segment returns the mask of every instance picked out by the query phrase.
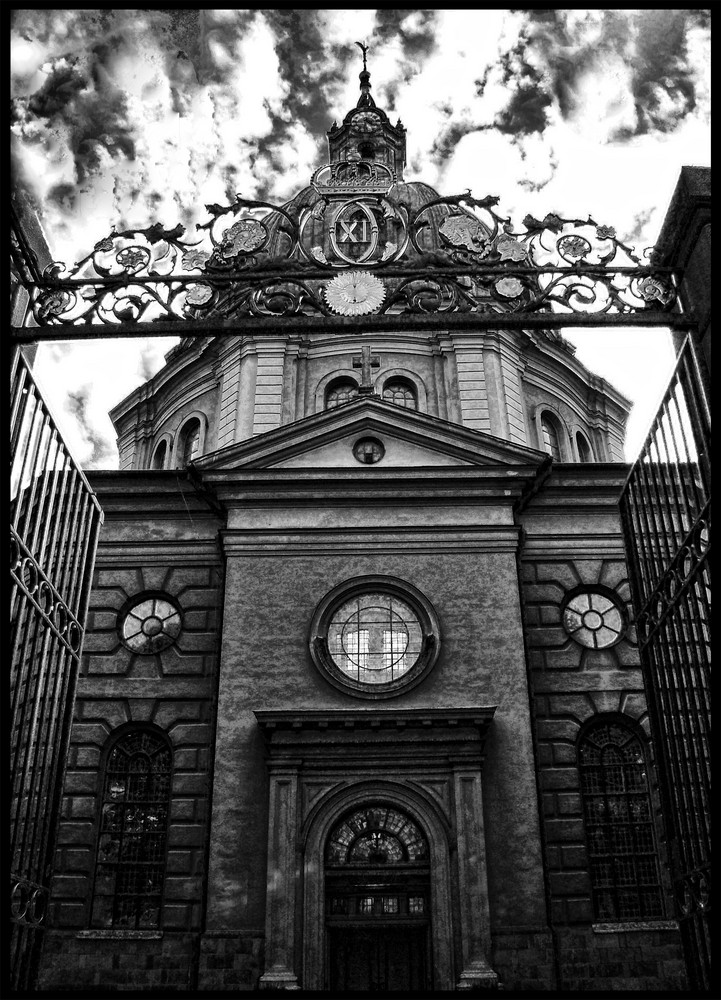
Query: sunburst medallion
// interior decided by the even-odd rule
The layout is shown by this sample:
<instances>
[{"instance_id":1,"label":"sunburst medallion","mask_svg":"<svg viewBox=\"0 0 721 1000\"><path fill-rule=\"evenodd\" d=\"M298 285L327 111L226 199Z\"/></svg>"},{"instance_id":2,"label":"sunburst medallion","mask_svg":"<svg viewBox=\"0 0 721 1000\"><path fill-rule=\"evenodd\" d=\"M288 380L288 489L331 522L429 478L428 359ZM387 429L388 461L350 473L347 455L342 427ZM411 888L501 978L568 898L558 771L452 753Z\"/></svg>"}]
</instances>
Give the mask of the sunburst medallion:
<instances>
[{"instance_id":1,"label":"sunburst medallion","mask_svg":"<svg viewBox=\"0 0 721 1000\"><path fill-rule=\"evenodd\" d=\"M356 270L342 273L333 279L324 289L324 294L329 307L339 314L350 316L367 314L376 311L385 298L386 290L383 282L373 275L362 271Z\"/></svg>"}]
</instances>

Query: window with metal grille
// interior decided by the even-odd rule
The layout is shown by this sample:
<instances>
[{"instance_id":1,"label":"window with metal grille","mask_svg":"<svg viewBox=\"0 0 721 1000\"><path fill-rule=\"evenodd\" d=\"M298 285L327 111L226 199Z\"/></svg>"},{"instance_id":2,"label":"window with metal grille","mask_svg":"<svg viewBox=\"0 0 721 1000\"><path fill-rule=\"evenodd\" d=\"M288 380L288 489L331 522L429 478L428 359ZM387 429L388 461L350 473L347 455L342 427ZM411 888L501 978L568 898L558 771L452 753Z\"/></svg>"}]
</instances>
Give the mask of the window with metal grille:
<instances>
[{"instance_id":1,"label":"window with metal grille","mask_svg":"<svg viewBox=\"0 0 721 1000\"><path fill-rule=\"evenodd\" d=\"M351 379L342 379L334 382L330 385L326 393L326 398L325 405L326 409L335 408L350 401L358 396L358 387L355 381Z\"/></svg>"},{"instance_id":2,"label":"window with metal grille","mask_svg":"<svg viewBox=\"0 0 721 1000\"><path fill-rule=\"evenodd\" d=\"M653 821L644 748L640 739L630 728L618 722L603 721L584 732L578 747L579 769L595 916L600 920L614 921L655 919L664 917Z\"/></svg>"},{"instance_id":3,"label":"window with metal grille","mask_svg":"<svg viewBox=\"0 0 721 1000\"><path fill-rule=\"evenodd\" d=\"M554 460L561 461L560 433L558 425L555 419L545 412L540 421L543 449L551 455Z\"/></svg>"},{"instance_id":4,"label":"window with metal grille","mask_svg":"<svg viewBox=\"0 0 721 1000\"><path fill-rule=\"evenodd\" d=\"M150 929L159 927L165 864L171 771L171 748L162 734L145 730L135 730L120 737L109 752L105 768L91 922L93 927L113 927L131 929Z\"/></svg>"},{"instance_id":5,"label":"window with metal grille","mask_svg":"<svg viewBox=\"0 0 721 1000\"><path fill-rule=\"evenodd\" d=\"M382 398L387 401L414 410L418 408L415 388L406 380L398 379L393 379L386 382L383 388Z\"/></svg>"}]
</instances>

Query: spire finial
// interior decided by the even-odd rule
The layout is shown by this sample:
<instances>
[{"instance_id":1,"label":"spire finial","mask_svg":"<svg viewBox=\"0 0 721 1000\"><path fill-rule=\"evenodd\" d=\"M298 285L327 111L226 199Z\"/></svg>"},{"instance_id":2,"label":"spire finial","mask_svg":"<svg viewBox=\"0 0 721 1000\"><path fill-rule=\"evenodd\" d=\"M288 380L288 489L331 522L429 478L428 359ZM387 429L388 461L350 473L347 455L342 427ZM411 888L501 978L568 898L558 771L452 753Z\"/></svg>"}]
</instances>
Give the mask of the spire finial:
<instances>
[{"instance_id":1,"label":"spire finial","mask_svg":"<svg viewBox=\"0 0 721 1000\"><path fill-rule=\"evenodd\" d=\"M365 72L367 68L366 61L368 48L367 44L356 41L356 45L361 49L363 57L363 69Z\"/></svg>"},{"instance_id":2,"label":"spire finial","mask_svg":"<svg viewBox=\"0 0 721 1000\"><path fill-rule=\"evenodd\" d=\"M368 47L365 43L358 42L354 43L360 48L363 56L363 69L359 75L361 94L357 104L358 107L375 107L375 103L370 95L370 74L367 69L367 55Z\"/></svg>"}]
</instances>

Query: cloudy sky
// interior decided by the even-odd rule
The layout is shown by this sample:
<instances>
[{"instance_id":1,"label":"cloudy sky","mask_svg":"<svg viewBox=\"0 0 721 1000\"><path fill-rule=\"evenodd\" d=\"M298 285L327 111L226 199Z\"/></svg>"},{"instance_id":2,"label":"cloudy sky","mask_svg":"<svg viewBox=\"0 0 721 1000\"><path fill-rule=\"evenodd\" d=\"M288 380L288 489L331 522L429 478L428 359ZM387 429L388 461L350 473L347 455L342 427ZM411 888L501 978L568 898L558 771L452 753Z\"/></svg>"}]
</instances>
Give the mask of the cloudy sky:
<instances>
[{"instance_id":1,"label":"cloudy sky","mask_svg":"<svg viewBox=\"0 0 721 1000\"><path fill-rule=\"evenodd\" d=\"M182 223L190 232L207 217L202 206L241 194L281 202L294 194L326 159L325 131L357 102L360 65L356 39L368 42L373 97L391 115L400 115L408 131L407 180L422 180L449 196L470 188L476 197L499 196L498 210L518 222L527 214L587 217L615 227L622 240L642 250L655 241L682 164L709 165L710 14L708 10L204 10L142 9L138 10L17 10L12 26L13 150L15 180L35 202L54 258L71 265L112 229ZM157 339L41 345L37 362L38 377L76 457L87 468L117 467L114 433L106 411L155 372L175 340ZM661 331L584 331L566 334L578 347L578 358L637 403L629 425L627 458L636 455L673 364L669 335Z\"/></svg>"}]
</instances>

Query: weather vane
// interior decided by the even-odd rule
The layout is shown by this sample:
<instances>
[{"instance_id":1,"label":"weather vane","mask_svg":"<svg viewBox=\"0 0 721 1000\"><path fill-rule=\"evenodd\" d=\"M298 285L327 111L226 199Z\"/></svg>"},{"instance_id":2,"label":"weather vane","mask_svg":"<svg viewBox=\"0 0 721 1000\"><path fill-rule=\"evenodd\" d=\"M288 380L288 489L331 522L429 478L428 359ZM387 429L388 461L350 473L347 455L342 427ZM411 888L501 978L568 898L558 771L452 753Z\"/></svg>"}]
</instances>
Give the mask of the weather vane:
<instances>
[{"instance_id":1,"label":"weather vane","mask_svg":"<svg viewBox=\"0 0 721 1000\"><path fill-rule=\"evenodd\" d=\"M366 60L368 48L366 44L356 41L356 45L361 49L363 56L364 67L363 67L366 72Z\"/></svg>"}]
</instances>

